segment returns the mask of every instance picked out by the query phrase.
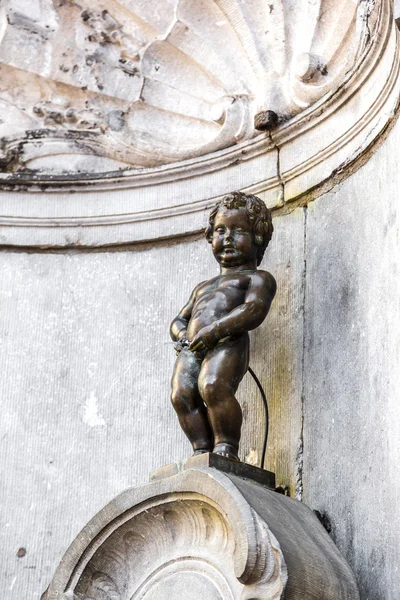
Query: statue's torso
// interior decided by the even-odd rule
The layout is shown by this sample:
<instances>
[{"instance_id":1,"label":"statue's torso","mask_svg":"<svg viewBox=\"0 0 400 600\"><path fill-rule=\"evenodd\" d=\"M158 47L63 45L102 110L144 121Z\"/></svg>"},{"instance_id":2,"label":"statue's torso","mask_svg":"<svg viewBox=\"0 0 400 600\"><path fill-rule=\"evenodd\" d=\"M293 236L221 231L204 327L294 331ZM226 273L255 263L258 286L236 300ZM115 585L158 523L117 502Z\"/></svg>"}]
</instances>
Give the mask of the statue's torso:
<instances>
[{"instance_id":1,"label":"statue's torso","mask_svg":"<svg viewBox=\"0 0 400 600\"><path fill-rule=\"evenodd\" d=\"M210 280L201 285L197 291L191 318L187 330L187 337L189 341L204 327L214 322L229 313L235 308L245 301L245 297L251 283L251 273L238 273L226 275L221 275Z\"/></svg>"}]
</instances>

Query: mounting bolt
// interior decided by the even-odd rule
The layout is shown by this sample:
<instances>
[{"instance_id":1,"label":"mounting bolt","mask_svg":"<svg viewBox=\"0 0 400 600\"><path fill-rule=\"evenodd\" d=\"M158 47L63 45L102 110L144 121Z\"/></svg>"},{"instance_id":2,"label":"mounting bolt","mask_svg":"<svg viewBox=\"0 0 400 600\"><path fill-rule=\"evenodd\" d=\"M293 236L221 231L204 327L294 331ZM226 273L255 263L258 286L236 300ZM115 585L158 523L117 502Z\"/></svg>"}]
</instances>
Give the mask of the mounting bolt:
<instances>
[{"instance_id":1,"label":"mounting bolt","mask_svg":"<svg viewBox=\"0 0 400 600\"><path fill-rule=\"evenodd\" d=\"M255 129L262 131L269 131L273 128L278 124L278 115L274 111L270 110L265 110L267 111L262 111L256 114L254 119L254 123Z\"/></svg>"},{"instance_id":2,"label":"mounting bolt","mask_svg":"<svg viewBox=\"0 0 400 600\"><path fill-rule=\"evenodd\" d=\"M290 491L288 486L286 485L280 484L275 488L275 492L290 497Z\"/></svg>"}]
</instances>

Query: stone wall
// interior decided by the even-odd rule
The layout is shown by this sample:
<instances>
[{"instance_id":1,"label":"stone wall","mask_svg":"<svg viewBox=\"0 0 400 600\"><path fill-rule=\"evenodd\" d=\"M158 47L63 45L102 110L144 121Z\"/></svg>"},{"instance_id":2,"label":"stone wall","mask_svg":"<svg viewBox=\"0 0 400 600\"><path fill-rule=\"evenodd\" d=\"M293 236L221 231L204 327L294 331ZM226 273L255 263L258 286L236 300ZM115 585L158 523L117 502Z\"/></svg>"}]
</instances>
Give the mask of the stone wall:
<instances>
[{"instance_id":1,"label":"stone wall","mask_svg":"<svg viewBox=\"0 0 400 600\"><path fill-rule=\"evenodd\" d=\"M398 472L400 457L400 283L399 274L400 260L399 161L400 126L398 122L386 142L365 166L325 196L310 204L307 210L306 245L307 275L306 279L304 381L304 502L328 515L332 525L332 535L357 575L362 599L395 600L399 594L400 513L399 509L400 487Z\"/></svg>"},{"instance_id":2,"label":"stone wall","mask_svg":"<svg viewBox=\"0 0 400 600\"><path fill-rule=\"evenodd\" d=\"M213 275L217 270L205 240L191 236L178 243L99 251L21 252L4 250L1 254L1 363L4 371L0 381L1 415L1 596L10 600L39 599L69 543L97 510L123 489L146 481L150 469L186 457L190 450L169 403L169 380L174 358L168 335L168 324L196 282ZM266 388L271 410L271 431L267 467L276 471L279 483L289 485L292 494L329 518L334 539L356 572L363 600L397 600L400 527L398 508L400 488L396 471L400 460L399 355L399 270L400 232L397 200L400 178L397 163L400 132L399 123L365 166L331 191L307 206L275 218L275 236L262 265L275 275L280 289L265 324L253 334L253 367ZM264 426L261 400L251 379L247 375L239 393L245 416L242 456L255 463L259 460Z\"/></svg>"}]
</instances>

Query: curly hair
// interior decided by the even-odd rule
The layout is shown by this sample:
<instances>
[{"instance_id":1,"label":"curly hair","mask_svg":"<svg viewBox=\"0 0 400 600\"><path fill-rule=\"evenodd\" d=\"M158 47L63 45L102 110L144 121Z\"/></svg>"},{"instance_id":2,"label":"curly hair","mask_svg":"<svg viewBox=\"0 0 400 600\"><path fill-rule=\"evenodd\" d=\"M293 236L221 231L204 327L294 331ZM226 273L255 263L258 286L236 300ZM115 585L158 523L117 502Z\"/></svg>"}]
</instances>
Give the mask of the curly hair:
<instances>
[{"instance_id":1,"label":"curly hair","mask_svg":"<svg viewBox=\"0 0 400 600\"><path fill-rule=\"evenodd\" d=\"M220 209L224 207L230 209L244 209L251 225L255 243L257 246L257 266L261 263L265 251L271 239L273 231L272 217L271 213L262 200L256 196L236 191L226 196L220 201L216 205L212 210L209 216L209 222L205 232L207 240L211 243L213 234L215 217Z\"/></svg>"}]
</instances>

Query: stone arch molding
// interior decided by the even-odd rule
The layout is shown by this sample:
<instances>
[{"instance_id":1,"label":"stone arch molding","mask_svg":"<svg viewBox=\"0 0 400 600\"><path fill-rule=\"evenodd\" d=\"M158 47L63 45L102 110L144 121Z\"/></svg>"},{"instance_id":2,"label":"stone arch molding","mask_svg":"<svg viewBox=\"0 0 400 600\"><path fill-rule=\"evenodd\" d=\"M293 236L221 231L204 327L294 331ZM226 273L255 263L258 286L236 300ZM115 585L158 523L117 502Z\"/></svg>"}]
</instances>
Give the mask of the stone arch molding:
<instances>
[{"instance_id":1,"label":"stone arch molding","mask_svg":"<svg viewBox=\"0 0 400 600\"><path fill-rule=\"evenodd\" d=\"M1 198L0 243L12 245L109 245L177 235L202 228L205 210L220 196L236 188L260 194L272 209L298 197L347 166L370 145L392 116L398 99L399 50L391 0L205 0L90 0L55 2L48 0L6 0L0 10L0 168ZM272 133L258 133L254 128L254 117L261 110L274 110L280 119Z\"/></svg>"}]
</instances>

